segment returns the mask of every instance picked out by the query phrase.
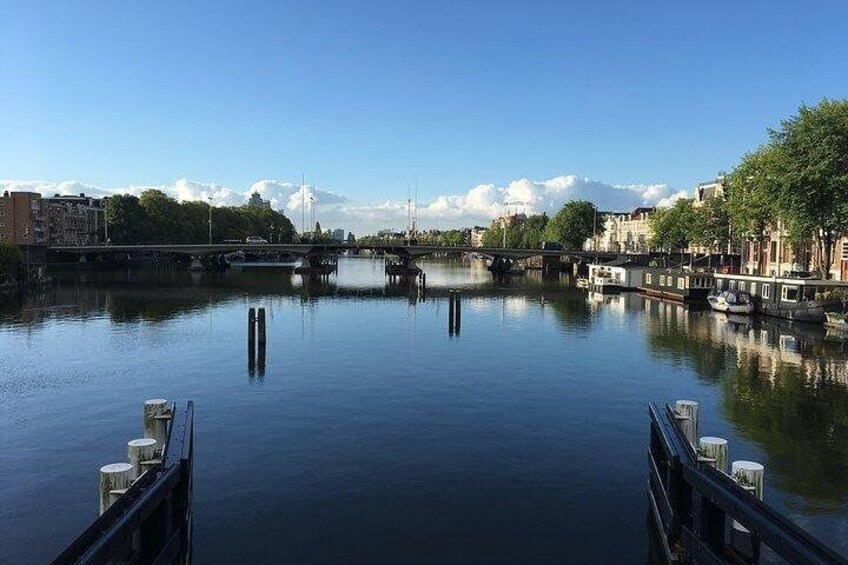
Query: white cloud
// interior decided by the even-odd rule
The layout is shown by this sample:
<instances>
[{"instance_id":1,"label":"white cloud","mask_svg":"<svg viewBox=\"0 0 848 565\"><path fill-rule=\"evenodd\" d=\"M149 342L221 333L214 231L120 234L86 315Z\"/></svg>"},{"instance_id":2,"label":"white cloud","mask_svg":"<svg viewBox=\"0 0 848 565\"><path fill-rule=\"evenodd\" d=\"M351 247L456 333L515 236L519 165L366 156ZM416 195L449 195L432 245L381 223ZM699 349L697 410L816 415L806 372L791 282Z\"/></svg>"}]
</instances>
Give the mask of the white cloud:
<instances>
[{"instance_id":1,"label":"white cloud","mask_svg":"<svg viewBox=\"0 0 848 565\"><path fill-rule=\"evenodd\" d=\"M314 210L315 218L325 227L342 227L360 234L371 233L383 228L404 228L407 221L407 203L405 199L371 203L358 202L339 193L296 183L270 179L258 180L242 191L214 183L180 179L169 185L135 185L105 189L75 181L56 182L44 181L0 180L0 190L40 192L45 195L83 193L99 196L120 193L138 194L148 189L158 189L180 200L206 200L211 197L216 206L243 205L254 191L270 201L274 209L283 210L299 229L304 212L308 223ZM574 175L562 175L547 180L515 179L503 187L492 184L479 184L460 194L443 194L419 204L419 229L487 225L505 209L554 215L565 202L575 199L585 199L594 202L601 210L624 211L647 205L668 205L687 195L686 191L675 191L666 184L647 184L613 185Z\"/></svg>"}]
</instances>

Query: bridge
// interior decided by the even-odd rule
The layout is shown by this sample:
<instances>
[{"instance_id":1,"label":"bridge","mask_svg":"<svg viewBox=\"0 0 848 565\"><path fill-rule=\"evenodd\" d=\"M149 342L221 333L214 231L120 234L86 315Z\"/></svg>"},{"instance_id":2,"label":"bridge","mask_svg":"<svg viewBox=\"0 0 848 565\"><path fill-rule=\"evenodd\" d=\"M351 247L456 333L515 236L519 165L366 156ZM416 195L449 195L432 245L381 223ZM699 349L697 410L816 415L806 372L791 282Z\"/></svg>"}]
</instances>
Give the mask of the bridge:
<instances>
[{"instance_id":1,"label":"bridge","mask_svg":"<svg viewBox=\"0 0 848 565\"><path fill-rule=\"evenodd\" d=\"M457 254L472 253L485 256L509 269L514 262L533 257L542 257L544 261L580 263L592 260L606 261L616 259L619 255L615 253L587 251L527 249L456 246L379 244L367 245L344 243L290 243L268 244L222 243L218 244L172 244L126 245L64 246L50 247L49 251L77 254L83 258L116 253L166 253L192 257L192 268L203 269L201 258L225 256L237 252L289 254L303 258L303 273L327 271L327 259L349 252L357 253L367 251L380 253L398 258L401 272L412 274L420 272L415 263L420 258L435 254Z\"/></svg>"}]
</instances>

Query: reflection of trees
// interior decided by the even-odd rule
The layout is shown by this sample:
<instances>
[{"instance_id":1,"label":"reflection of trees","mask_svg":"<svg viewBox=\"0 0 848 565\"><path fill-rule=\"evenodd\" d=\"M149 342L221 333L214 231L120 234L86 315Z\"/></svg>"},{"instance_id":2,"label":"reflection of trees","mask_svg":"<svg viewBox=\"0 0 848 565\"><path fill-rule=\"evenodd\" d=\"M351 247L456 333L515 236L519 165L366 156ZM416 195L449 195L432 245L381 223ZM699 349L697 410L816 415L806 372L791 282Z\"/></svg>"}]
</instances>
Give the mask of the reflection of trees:
<instances>
[{"instance_id":1,"label":"reflection of trees","mask_svg":"<svg viewBox=\"0 0 848 565\"><path fill-rule=\"evenodd\" d=\"M560 323L567 329L584 331L589 329L592 323L592 311L584 293L580 292L571 292L558 295L545 304L552 309Z\"/></svg>"},{"instance_id":2,"label":"reflection of trees","mask_svg":"<svg viewBox=\"0 0 848 565\"><path fill-rule=\"evenodd\" d=\"M769 455L769 472L774 471L775 479L782 489L807 498L814 507L821 510L838 510L848 497L848 485L846 481L848 466L848 391L843 384L828 378L813 383L803 375L800 368L781 364L774 379L762 373L760 355L755 353L741 358L738 366L733 368L722 386L724 392L722 406L725 416L735 424L742 435L761 445Z\"/></svg>"},{"instance_id":3,"label":"reflection of trees","mask_svg":"<svg viewBox=\"0 0 848 565\"><path fill-rule=\"evenodd\" d=\"M699 378L721 384L723 413L741 435L757 443L768 455L769 473L782 490L800 496L812 506L806 510L838 511L848 498L848 390L845 383L847 361L841 343L825 341L823 329L810 326L794 326L782 320L734 318L702 312L687 312L682 307L646 300L648 342L652 355L688 364Z\"/></svg>"}]
</instances>

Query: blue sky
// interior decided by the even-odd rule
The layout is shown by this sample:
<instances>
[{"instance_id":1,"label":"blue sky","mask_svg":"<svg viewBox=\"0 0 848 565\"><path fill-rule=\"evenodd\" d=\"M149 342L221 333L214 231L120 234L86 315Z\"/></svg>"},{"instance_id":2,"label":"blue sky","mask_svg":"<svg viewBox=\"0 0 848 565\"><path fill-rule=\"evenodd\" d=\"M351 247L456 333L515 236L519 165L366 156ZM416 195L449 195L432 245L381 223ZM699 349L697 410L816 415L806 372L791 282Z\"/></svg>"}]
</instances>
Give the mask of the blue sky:
<instances>
[{"instance_id":1,"label":"blue sky","mask_svg":"<svg viewBox=\"0 0 848 565\"><path fill-rule=\"evenodd\" d=\"M743 153L764 140L766 128L794 112L800 103L848 96L848 4L835 2L422 2L7 2L0 7L0 179L73 180L100 187L167 185L184 178L227 186L240 193L260 178L296 182L303 173L318 186L363 203L405 198L407 186L418 176L422 200L464 193L481 183L503 187L517 179L543 180L571 174L611 184L662 184L685 190L733 165Z\"/></svg>"}]
</instances>

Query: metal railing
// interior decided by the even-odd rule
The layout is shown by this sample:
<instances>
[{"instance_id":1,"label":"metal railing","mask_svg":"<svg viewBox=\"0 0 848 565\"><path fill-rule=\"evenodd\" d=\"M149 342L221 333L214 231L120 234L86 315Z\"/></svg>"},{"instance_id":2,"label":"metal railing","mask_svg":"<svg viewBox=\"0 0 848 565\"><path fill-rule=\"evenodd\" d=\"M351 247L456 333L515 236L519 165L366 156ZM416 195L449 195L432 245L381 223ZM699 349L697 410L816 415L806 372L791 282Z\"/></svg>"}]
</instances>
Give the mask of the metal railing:
<instances>
[{"instance_id":1,"label":"metal railing","mask_svg":"<svg viewBox=\"0 0 848 565\"><path fill-rule=\"evenodd\" d=\"M191 563L192 522L193 402L189 401L184 409L174 407L161 465L150 469L135 481L120 498L116 501L57 557L53 561L53 565L80 564L100 564L112 562L168 564Z\"/></svg>"},{"instance_id":2,"label":"metal railing","mask_svg":"<svg viewBox=\"0 0 848 565\"><path fill-rule=\"evenodd\" d=\"M761 543L791 564L848 564L848 559L840 555L754 496L729 476L701 460L677 423L678 414L667 404L663 410L650 403L650 436L648 493L650 506L658 528L666 559L671 562L718 564L747 564L759 562ZM744 548L733 541L731 531L731 521L736 521L751 533Z\"/></svg>"}]
</instances>

